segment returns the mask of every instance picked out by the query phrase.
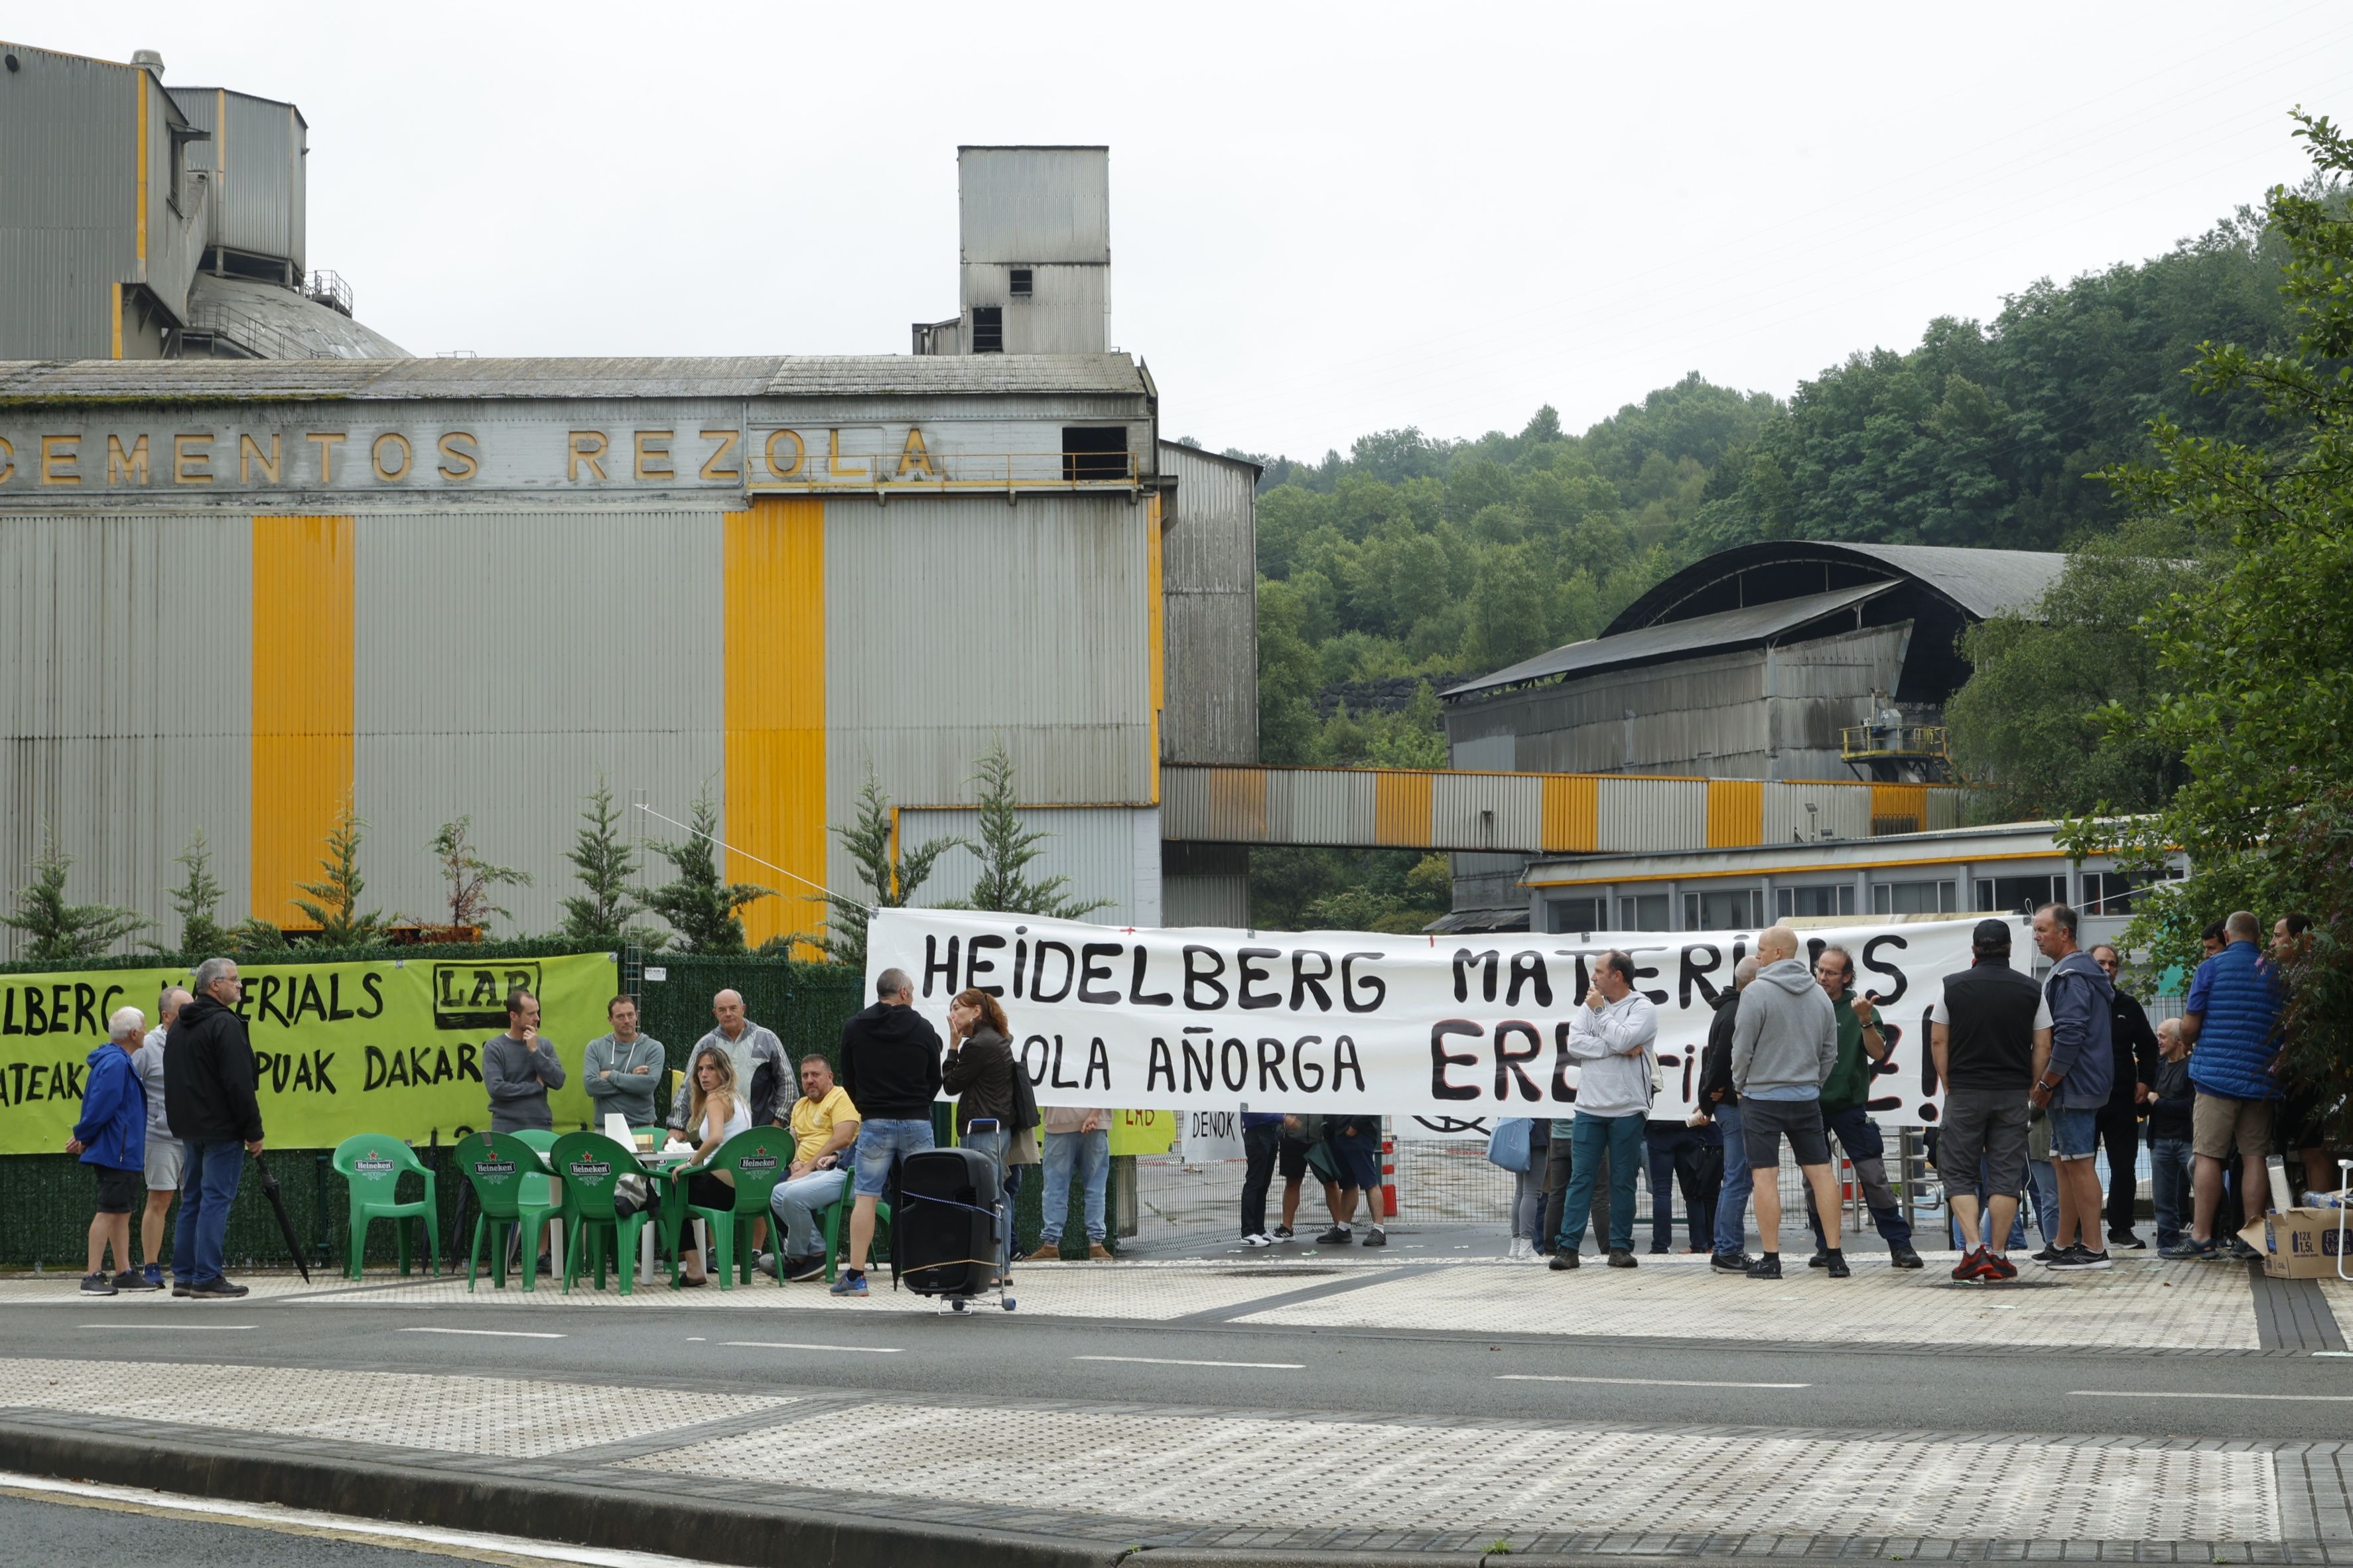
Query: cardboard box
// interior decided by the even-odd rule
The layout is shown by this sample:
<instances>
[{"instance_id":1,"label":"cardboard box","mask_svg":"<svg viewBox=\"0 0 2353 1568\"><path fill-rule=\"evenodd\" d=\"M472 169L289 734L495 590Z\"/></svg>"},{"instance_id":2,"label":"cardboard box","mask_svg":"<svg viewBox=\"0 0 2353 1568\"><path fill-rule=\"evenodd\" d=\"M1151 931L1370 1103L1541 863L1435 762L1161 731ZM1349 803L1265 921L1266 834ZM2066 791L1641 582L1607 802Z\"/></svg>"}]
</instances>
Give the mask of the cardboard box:
<instances>
[{"instance_id":1,"label":"cardboard box","mask_svg":"<svg viewBox=\"0 0 2353 1568\"><path fill-rule=\"evenodd\" d=\"M2302 1279L2337 1277L2342 1261L2345 1274L2353 1276L2353 1261L2341 1258L2340 1246L2353 1247L2353 1217L2337 1208L2301 1207L2266 1215L2262 1222L2242 1230L2241 1238L2262 1254L2267 1277Z\"/></svg>"}]
</instances>

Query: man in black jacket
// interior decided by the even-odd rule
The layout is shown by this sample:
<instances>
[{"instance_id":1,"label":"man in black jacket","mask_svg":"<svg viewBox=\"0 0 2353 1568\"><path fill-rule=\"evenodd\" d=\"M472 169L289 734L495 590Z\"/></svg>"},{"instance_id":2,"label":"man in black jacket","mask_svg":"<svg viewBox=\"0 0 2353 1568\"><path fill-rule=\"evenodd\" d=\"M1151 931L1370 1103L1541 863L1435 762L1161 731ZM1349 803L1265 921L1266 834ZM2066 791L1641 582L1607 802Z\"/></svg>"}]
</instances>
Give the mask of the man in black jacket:
<instances>
[{"instance_id":1,"label":"man in black jacket","mask_svg":"<svg viewBox=\"0 0 2353 1568\"><path fill-rule=\"evenodd\" d=\"M2097 1118L2098 1140L2108 1154L2107 1237L2112 1246L2141 1250L2147 1246L2135 1232L2140 1120L2151 1099L2158 1065L2158 1042L2141 1004L2118 985L2120 957L2115 946L2104 943L2092 948L2092 956L2116 986L2111 1000L2114 1079L2110 1098Z\"/></svg>"},{"instance_id":2,"label":"man in black jacket","mask_svg":"<svg viewBox=\"0 0 2353 1568\"><path fill-rule=\"evenodd\" d=\"M849 1267L831 1289L832 1295L867 1296L865 1270L872 1239L876 1206L901 1156L934 1147L931 1110L943 1086L942 1042L934 1026L913 1009L913 982L905 971L892 967L877 977L878 1003L850 1018L841 1035L839 1084L860 1113L860 1131L856 1146Z\"/></svg>"},{"instance_id":3,"label":"man in black jacket","mask_svg":"<svg viewBox=\"0 0 2353 1568\"><path fill-rule=\"evenodd\" d=\"M227 1225L247 1154L259 1157L263 1150L263 1127L258 1104L256 1064L244 1021L236 1010L241 996L241 982L234 960L210 957L198 967L195 979L195 998L179 1011L169 1032L164 1057L166 1112L172 1135L183 1142L185 1152L181 1211L174 1237L174 1296L224 1299L244 1297L248 1288L227 1281L223 1273Z\"/></svg>"},{"instance_id":4,"label":"man in black jacket","mask_svg":"<svg viewBox=\"0 0 2353 1568\"><path fill-rule=\"evenodd\" d=\"M1716 996L1707 1045L1703 1053L1694 1122L1712 1119L1722 1135L1725 1170L1714 1213L1713 1269L1744 1276L1752 1261L1745 1251L1748 1206L1754 1182L1745 1152L1739 1099L1731 1080L1731 1060L1739 993L1753 982L1759 967L1753 956L1741 959L1734 970L1734 986Z\"/></svg>"}]
</instances>

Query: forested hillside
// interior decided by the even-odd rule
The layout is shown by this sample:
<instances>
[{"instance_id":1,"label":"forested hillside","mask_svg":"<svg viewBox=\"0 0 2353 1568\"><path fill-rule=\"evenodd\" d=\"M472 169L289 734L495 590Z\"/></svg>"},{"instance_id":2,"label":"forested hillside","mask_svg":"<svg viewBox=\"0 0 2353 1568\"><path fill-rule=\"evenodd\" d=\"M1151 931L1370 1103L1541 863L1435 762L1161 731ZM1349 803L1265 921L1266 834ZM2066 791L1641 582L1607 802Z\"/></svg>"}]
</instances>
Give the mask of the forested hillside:
<instances>
[{"instance_id":1,"label":"forested hillside","mask_svg":"<svg viewBox=\"0 0 2353 1568\"><path fill-rule=\"evenodd\" d=\"M1990 322L1937 318L1910 351L1859 350L1788 395L1732 391L1694 374L1575 435L1544 407L1518 432L1451 441L1410 428L1369 435L1314 465L1242 452L1265 465L1259 519L1261 752L1267 762L1443 766L1435 694L1450 683L1590 636L1663 574L1715 549L1781 536L2057 551L2115 528L2118 506L2094 469L2151 454L2146 426L2162 414L2190 432L2262 440L2265 416L2251 396L2223 402L2194 395L2185 370L2210 339L2269 351L2291 341L2295 322L2279 289L2284 249L2250 210L2151 260L2021 290ZM1313 921L1319 902L1377 893L1382 909L1348 909L1360 923L1412 924L1444 907L1442 878L1407 866L1341 865L1294 853L1263 858L1272 875L1254 877L1269 926Z\"/></svg>"}]
</instances>

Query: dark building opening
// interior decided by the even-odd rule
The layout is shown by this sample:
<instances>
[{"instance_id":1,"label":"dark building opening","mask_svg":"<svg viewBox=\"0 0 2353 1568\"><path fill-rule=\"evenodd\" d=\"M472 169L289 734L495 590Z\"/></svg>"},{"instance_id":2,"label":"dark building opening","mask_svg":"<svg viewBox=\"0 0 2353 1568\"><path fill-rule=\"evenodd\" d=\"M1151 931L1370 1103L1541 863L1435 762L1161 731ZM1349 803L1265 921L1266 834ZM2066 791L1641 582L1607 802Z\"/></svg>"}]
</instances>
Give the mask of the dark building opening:
<instances>
[{"instance_id":1,"label":"dark building opening","mask_svg":"<svg viewBox=\"0 0 2353 1568\"><path fill-rule=\"evenodd\" d=\"M1017 298L1029 298L1033 291L1033 269L1025 268L1011 268L1010 277L1010 294Z\"/></svg>"},{"instance_id":2,"label":"dark building opening","mask_svg":"<svg viewBox=\"0 0 2353 1568\"><path fill-rule=\"evenodd\" d=\"M976 353L1004 353L1001 307L975 307L973 313L973 334L972 352Z\"/></svg>"},{"instance_id":3,"label":"dark building opening","mask_svg":"<svg viewBox=\"0 0 2353 1568\"><path fill-rule=\"evenodd\" d=\"M1061 434L1064 480L1119 480L1133 478L1133 464L1127 448L1128 432L1124 426L1063 427Z\"/></svg>"}]
</instances>

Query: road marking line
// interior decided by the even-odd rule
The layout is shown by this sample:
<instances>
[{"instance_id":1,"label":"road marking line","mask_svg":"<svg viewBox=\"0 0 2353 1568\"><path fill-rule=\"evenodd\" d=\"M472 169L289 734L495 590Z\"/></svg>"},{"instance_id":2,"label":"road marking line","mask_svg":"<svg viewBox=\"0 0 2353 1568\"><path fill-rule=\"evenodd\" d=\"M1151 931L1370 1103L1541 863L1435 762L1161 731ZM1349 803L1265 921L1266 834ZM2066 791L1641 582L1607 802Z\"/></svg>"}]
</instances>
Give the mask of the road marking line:
<instances>
[{"instance_id":1,"label":"road marking line","mask_svg":"<svg viewBox=\"0 0 2353 1568\"><path fill-rule=\"evenodd\" d=\"M230 1325L185 1323L89 1322L77 1325L84 1329L119 1329L146 1331L249 1331L257 1326L252 1324Z\"/></svg>"},{"instance_id":2,"label":"road marking line","mask_svg":"<svg viewBox=\"0 0 2353 1568\"><path fill-rule=\"evenodd\" d=\"M501 1331L434 1327L409 1327L396 1331L407 1332L481 1337L520 1337L538 1339L557 1339L568 1337L565 1333L539 1331Z\"/></svg>"},{"instance_id":3,"label":"road marking line","mask_svg":"<svg viewBox=\"0 0 2353 1568\"><path fill-rule=\"evenodd\" d=\"M1811 1385L1807 1383L1750 1382L1585 1376L1559 1374L1495 1374L1495 1380L1650 1386L1771 1389L1776 1390L1802 1389Z\"/></svg>"},{"instance_id":4,"label":"road marking line","mask_svg":"<svg viewBox=\"0 0 2353 1568\"><path fill-rule=\"evenodd\" d=\"M2271 1402L2319 1402L2353 1403L2353 1394L2292 1394L2206 1392L2076 1390L2068 1392L2067 1397L2099 1397L2221 1400Z\"/></svg>"},{"instance_id":5,"label":"road marking line","mask_svg":"<svg viewBox=\"0 0 2353 1568\"><path fill-rule=\"evenodd\" d=\"M902 1347L877 1347L812 1343L769 1342L722 1342L728 1348L768 1348L861 1353L903 1353Z\"/></svg>"},{"instance_id":6,"label":"road marking line","mask_svg":"<svg viewBox=\"0 0 2353 1568\"><path fill-rule=\"evenodd\" d=\"M1071 1359L1082 1362L1274 1370L1303 1370L1304 1363L1245 1362L1105 1355L1078 1355Z\"/></svg>"}]
</instances>

